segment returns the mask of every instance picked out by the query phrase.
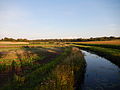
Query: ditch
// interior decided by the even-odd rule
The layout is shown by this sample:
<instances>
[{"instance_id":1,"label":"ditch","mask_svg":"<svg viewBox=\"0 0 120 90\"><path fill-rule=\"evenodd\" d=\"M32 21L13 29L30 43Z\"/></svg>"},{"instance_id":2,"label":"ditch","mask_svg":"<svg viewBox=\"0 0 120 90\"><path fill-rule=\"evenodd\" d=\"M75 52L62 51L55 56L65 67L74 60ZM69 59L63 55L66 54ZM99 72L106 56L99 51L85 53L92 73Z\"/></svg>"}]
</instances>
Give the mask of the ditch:
<instances>
[{"instance_id":1,"label":"ditch","mask_svg":"<svg viewBox=\"0 0 120 90\"><path fill-rule=\"evenodd\" d=\"M86 64L86 70L83 83L82 84L82 90L120 90L120 68L116 65L108 60L93 53L82 50L81 50L85 57L86 62L87 66Z\"/></svg>"}]
</instances>

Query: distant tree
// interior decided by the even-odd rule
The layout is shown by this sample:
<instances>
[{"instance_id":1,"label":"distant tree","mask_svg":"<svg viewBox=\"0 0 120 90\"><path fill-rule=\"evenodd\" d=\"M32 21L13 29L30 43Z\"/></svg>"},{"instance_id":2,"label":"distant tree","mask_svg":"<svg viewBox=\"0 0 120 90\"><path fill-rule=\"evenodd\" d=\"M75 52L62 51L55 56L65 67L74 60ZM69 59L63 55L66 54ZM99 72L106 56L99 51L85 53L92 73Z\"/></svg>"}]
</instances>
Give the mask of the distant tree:
<instances>
[{"instance_id":1,"label":"distant tree","mask_svg":"<svg viewBox=\"0 0 120 90\"><path fill-rule=\"evenodd\" d=\"M26 42L30 40L25 39L17 39L17 41L22 42Z\"/></svg>"},{"instance_id":2,"label":"distant tree","mask_svg":"<svg viewBox=\"0 0 120 90\"><path fill-rule=\"evenodd\" d=\"M3 41L14 41L16 40L12 38L8 38L6 37L1 40Z\"/></svg>"}]
</instances>

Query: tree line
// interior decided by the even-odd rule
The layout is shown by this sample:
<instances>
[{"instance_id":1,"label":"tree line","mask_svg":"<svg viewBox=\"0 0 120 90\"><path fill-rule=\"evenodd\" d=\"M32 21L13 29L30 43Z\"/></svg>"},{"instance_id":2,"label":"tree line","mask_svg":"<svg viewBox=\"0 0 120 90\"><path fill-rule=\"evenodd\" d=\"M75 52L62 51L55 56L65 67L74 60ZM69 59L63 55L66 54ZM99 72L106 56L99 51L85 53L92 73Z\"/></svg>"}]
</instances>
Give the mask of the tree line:
<instances>
[{"instance_id":1,"label":"tree line","mask_svg":"<svg viewBox=\"0 0 120 90\"><path fill-rule=\"evenodd\" d=\"M87 39L83 38L69 39L38 39L34 40L22 39L23 38L17 39L9 38L7 37L0 39L0 41L12 41L25 42L74 42L87 41L104 41L111 40L120 39L120 37L117 37L111 36L109 37L100 37L92 38L92 37Z\"/></svg>"},{"instance_id":2,"label":"tree line","mask_svg":"<svg viewBox=\"0 0 120 90\"><path fill-rule=\"evenodd\" d=\"M26 39L21 39L23 38L17 39L12 38L4 37L6 38L2 38L0 41L13 41L24 42L28 42L30 40Z\"/></svg>"}]
</instances>

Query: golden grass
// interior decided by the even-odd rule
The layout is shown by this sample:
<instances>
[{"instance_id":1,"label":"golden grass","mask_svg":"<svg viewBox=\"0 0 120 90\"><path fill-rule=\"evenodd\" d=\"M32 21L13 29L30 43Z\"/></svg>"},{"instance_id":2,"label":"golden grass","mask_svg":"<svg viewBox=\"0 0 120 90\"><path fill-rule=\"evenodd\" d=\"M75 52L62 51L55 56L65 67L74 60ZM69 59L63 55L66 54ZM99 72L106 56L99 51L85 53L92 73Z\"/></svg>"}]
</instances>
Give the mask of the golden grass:
<instances>
[{"instance_id":1,"label":"golden grass","mask_svg":"<svg viewBox=\"0 0 120 90\"><path fill-rule=\"evenodd\" d=\"M26 51L22 49L10 49L12 50L8 50L4 51L6 50L0 51L1 56L0 54L0 62L6 64L11 64L13 60L17 62L20 62L20 60L25 59L35 58L38 57L37 54L30 51Z\"/></svg>"},{"instance_id":2,"label":"golden grass","mask_svg":"<svg viewBox=\"0 0 120 90\"><path fill-rule=\"evenodd\" d=\"M81 42L74 42L76 43L89 44L107 44L116 45L120 45L120 40L114 40L110 41L93 41Z\"/></svg>"},{"instance_id":3,"label":"golden grass","mask_svg":"<svg viewBox=\"0 0 120 90\"><path fill-rule=\"evenodd\" d=\"M29 42L16 42L4 41L0 41L0 44L29 44Z\"/></svg>"},{"instance_id":4,"label":"golden grass","mask_svg":"<svg viewBox=\"0 0 120 90\"><path fill-rule=\"evenodd\" d=\"M38 48L34 47L36 48L28 48L27 50L23 48L10 48L6 49L8 48L4 49L6 48L0 49L0 62L8 64L11 64L13 60L19 62L19 60L28 61L26 60L32 59L30 60L40 57L42 60L42 58L47 56L47 55L51 53L51 54L55 54L55 55L60 53L62 51L58 48Z\"/></svg>"}]
</instances>

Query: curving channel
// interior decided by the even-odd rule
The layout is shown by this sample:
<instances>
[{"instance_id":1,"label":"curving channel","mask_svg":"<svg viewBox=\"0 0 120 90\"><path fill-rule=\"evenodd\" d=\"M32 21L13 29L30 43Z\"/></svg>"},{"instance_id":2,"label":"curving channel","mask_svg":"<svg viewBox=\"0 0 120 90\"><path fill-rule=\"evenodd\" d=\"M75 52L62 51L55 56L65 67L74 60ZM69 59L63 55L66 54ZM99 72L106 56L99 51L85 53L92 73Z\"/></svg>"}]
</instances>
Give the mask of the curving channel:
<instances>
[{"instance_id":1,"label":"curving channel","mask_svg":"<svg viewBox=\"0 0 120 90\"><path fill-rule=\"evenodd\" d=\"M84 78L84 81L82 85L82 90L120 90L120 68L114 64L112 63L108 60L97 55L90 52L89 52L82 50L81 50L82 52L85 56L86 64L87 62L86 70Z\"/></svg>"}]
</instances>

